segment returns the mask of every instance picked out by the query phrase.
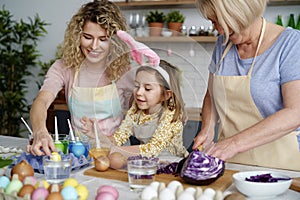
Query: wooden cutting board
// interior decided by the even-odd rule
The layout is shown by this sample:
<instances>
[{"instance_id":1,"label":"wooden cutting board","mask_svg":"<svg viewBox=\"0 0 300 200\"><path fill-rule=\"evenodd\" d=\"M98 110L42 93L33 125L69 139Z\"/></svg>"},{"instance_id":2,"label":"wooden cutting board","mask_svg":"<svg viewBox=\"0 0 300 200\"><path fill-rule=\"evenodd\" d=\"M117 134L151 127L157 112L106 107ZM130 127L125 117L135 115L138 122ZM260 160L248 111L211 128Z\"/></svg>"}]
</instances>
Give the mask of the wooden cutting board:
<instances>
[{"instance_id":1,"label":"wooden cutting board","mask_svg":"<svg viewBox=\"0 0 300 200\"><path fill-rule=\"evenodd\" d=\"M110 169L106 171L102 172L96 171L96 169L95 168L91 168L84 171L84 175L92 176L102 178L117 180L125 182L128 182L128 175L126 171L121 171ZM202 189L208 188L208 187L212 188L216 190L224 191L233 183L232 176L233 174L237 172L238 171L229 170L225 170L224 175L222 176L214 182L209 185L205 186L201 186ZM160 174L155 176L155 181L163 182L167 185L170 182L174 180L181 182L184 188L189 187L195 187L195 185L192 185L184 182L179 176L175 176L171 174Z\"/></svg>"},{"instance_id":2,"label":"wooden cutting board","mask_svg":"<svg viewBox=\"0 0 300 200\"><path fill-rule=\"evenodd\" d=\"M292 185L291 183L290 189L300 192L300 177L296 178L293 178Z\"/></svg>"}]
</instances>

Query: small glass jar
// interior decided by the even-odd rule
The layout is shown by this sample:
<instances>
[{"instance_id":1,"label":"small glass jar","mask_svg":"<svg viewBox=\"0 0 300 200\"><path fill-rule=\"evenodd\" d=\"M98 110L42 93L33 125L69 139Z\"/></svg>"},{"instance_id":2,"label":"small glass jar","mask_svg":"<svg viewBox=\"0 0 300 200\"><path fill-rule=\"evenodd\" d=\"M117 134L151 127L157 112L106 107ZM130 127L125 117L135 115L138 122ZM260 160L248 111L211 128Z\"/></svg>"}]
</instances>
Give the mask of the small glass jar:
<instances>
[{"instance_id":1,"label":"small glass jar","mask_svg":"<svg viewBox=\"0 0 300 200\"><path fill-rule=\"evenodd\" d=\"M185 35L186 37L187 33L187 27L183 25L181 31L182 35Z\"/></svg>"},{"instance_id":2,"label":"small glass jar","mask_svg":"<svg viewBox=\"0 0 300 200\"><path fill-rule=\"evenodd\" d=\"M198 34L197 35L197 30L196 26L192 26L189 31L189 36L197 36Z\"/></svg>"}]
</instances>

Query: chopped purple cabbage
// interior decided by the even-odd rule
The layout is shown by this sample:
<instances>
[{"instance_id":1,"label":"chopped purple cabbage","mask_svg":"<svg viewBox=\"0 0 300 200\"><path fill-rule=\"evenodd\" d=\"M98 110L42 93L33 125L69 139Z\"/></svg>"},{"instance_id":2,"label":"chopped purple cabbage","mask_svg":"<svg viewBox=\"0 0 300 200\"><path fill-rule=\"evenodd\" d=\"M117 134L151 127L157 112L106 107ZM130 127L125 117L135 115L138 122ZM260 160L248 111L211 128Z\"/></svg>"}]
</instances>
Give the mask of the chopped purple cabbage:
<instances>
[{"instance_id":1,"label":"chopped purple cabbage","mask_svg":"<svg viewBox=\"0 0 300 200\"><path fill-rule=\"evenodd\" d=\"M157 173L158 174L175 174L178 164L178 162L175 162L166 164L165 163L158 166Z\"/></svg>"},{"instance_id":2,"label":"chopped purple cabbage","mask_svg":"<svg viewBox=\"0 0 300 200\"><path fill-rule=\"evenodd\" d=\"M265 173L267 174L263 174L247 177L244 179L247 181L254 182L269 183L273 182L277 182L281 180L289 180L292 178L279 178L271 177L273 176L269 173Z\"/></svg>"}]
</instances>

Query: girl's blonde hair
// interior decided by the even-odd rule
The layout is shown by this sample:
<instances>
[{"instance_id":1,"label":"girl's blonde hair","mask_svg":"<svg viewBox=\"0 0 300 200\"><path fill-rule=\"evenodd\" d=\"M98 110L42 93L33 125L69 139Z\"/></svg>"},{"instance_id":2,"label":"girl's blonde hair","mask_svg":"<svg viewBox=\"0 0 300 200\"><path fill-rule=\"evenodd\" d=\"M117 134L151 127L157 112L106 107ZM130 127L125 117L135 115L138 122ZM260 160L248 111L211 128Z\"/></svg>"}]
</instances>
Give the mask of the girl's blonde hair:
<instances>
[{"instance_id":1,"label":"girl's blonde hair","mask_svg":"<svg viewBox=\"0 0 300 200\"><path fill-rule=\"evenodd\" d=\"M170 80L170 87L167 82L161 74L156 70L155 71L155 67L143 65L137 69L136 74L141 71L146 71L154 74L158 82L161 86L162 90L162 96L164 96L167 90L171 90L172 94L171 98L166 101L163 102L163 107L172 111L175 110L174 116L173 117L172 122L178 121L179 120L184 121L186 117L185 108L185 104L182 97L180 86L181 72L176 66L172 65L166 61L162 60L160 60L160 62L159 66L165 70L169 75Z\"/></svg>"},{"instance_id":2,"label":"girl's blonde hair","mask_svg":"<svg viewBox=\"0 0 300 200\"><path fill-rule=\"evenodd\" d=\"M261 17L266 7L268 0L196 0L196 4L198 8L204 17L218 22L223 29L225 34L224 44L228 43L229 37L229 29L230 29L237 33L240 33L240 31L245 29L251 25L257 17Z\"/></svg>"},{"instance_id":3,"label":"girl's blonde hair","mask_svg":"<svg viewBox=\"0 0 300 200\"><path fill-rule=\"evenodd\" d=\"M69 67L74 68L78 70L85 57L81 50L80 45L80 39L84 26L87 22L91 22L99 24L102 28L106 30L107 37L111 39L112 43L112 47L109 54L108 58L107 58L109 62L107 67L106 72L110 80L115 80L119 79L121 75L128 71L130 69L129 65L130 63L128 46L122 41L117 39L116 32L119 30L127 31L127 26L125 18L123 17L119 8L113 3L109 1L105 0L99 1L95 0L95 1L84 4L72 18L68 25L65 33L64 40L62 46L62 55L65 65ZM113 37L111 36L116 35Z\"/></svg>"}]
</instances>

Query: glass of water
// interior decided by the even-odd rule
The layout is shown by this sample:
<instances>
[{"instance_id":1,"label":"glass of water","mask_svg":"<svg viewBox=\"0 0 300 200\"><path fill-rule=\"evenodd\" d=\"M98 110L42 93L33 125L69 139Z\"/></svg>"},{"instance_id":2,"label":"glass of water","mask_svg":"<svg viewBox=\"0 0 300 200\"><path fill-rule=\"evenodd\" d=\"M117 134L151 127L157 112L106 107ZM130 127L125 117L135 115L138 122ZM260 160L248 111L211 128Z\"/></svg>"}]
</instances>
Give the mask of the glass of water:
<instances>
[{"instance_id":1,"label":"glass of water","mask_svg":"<svg viewBox=\"0 0 300 200\"><path fill-rule=\"evenodd\" d=\"M155 176L157 169L157 162L153 160L137 159L139 160L128 160L127 164L129 185L132 190L141 190L152 182L155 181Z\"/></svg>"},{"instance_id":2,"label":"glass of water","mask_svg":"<svg viewBox=\"0 0 300 200\"><path fill-rule=\"evenodd\" d=\"M50 184L57 183L61 183L65 180L70 177L70 174L72 166L72 157L69 155L59 155L58 153L58 156L52 156L54 155L48 156L44 156L43 159L44 170L45 178Z\"/></svg>"}]
</instances>

